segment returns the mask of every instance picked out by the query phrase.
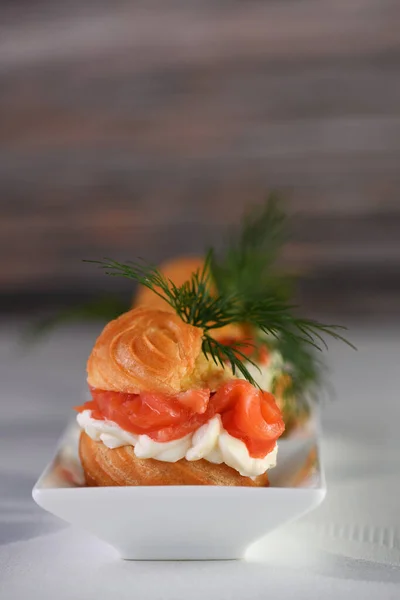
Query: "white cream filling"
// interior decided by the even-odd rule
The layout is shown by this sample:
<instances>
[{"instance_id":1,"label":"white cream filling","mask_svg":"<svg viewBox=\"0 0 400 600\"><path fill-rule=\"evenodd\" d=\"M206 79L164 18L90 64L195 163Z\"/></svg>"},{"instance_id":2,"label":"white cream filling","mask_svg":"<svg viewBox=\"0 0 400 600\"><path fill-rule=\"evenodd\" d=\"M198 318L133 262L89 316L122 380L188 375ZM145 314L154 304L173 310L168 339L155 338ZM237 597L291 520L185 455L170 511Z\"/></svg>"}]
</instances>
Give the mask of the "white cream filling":
<instances>
[{"instance_id":1,"label":"white cream filling","mask_svg":"<svg viewBox=\"0 0 400 600\"><path fill-rule=\"evenodd\" d=\"M257 477L276 465L277 446L263 458L255 458L251 457L244 442L232 436L223 428L220 416L216 415L193 433L177 440L162 443L154 441L147 435L135 435L125 431L113 421L92 419L90 410L85 410L77 415L77 420L81 428L95 441L101 441L109 448L116 448L128 445L133 446L135 455L139 458L150 458L167 462L176 462L184 457L189 461L204 459L212 463L219 464L224 463L237 471L243 476L252 477Z\"/></svg>"}]
</instances>

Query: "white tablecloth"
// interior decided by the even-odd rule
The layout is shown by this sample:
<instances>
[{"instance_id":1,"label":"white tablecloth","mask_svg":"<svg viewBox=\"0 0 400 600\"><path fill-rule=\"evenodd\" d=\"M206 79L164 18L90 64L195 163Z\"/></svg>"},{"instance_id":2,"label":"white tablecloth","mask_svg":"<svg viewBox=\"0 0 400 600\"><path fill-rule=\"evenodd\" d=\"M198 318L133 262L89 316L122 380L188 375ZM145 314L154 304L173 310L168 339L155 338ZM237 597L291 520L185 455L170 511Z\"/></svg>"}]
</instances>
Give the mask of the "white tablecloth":
<instances>
[{"instance_id":1,"label":"white tablecloth","mask_svg":"<svg viewBox=\"0 0 400 600\"><path fill-rule=\"evenodd\" d=\"M328 482L328 495L324 504L310 515L271 534L243 562L125 562L118 559L111 548L87 534L73 528L42 511L31 499L31 488L49 458L71 412L71 406L80 402L84 383L85 361L98 329L93 326L63 328L39 345L29 350L19 342L24 326L19 322L2 322L0 334L1 419L0 427L0 599L53 599L61 600L75 598L96 599L204 599L311 598L337 599L342 598L400 598L400 460L399 419L400 325L380 327L353 327L350 336L360 349L355 353L338 344L332 344L329 358L337 399L329 403L323 410L324 433L323 450Z\"/></svg>"}]
</instances>

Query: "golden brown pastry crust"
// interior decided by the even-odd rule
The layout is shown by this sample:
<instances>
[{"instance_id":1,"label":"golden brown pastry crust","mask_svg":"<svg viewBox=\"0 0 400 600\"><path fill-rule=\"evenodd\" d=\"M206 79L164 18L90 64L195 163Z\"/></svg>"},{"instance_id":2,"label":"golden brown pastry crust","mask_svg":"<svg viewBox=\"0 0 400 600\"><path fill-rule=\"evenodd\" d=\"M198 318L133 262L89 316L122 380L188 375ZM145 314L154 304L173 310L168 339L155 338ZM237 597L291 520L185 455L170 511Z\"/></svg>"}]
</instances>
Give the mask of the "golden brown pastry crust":
<instances>
[{"instance_id":1,"label":"golden brown pastry crust","mask_svg":"<svg viewBox=\"0 0 400 600\"><path fill-rule=\"evenodd\" d=\"M151 391L169 394L176 394L182 391L182 381L188 377L195 367L196 360L201 350L202 329L186 324L174 313L141 307L125 313L107 325L97 340L88 360L87 367L89 385L98 389L128 393L139 393L143 391Z\"/></svg>"},{"instance_id":2,"label":"golden brown pastry crust","mask_svg":"<svg viewBox=\"0 0 400 600\"><path fill-rule=\"evenodd\" d=\"M88 486L137 486L170 485L212 485L235 486L265 487L269 485L267 473L253 479L241 476L238 472L224 464L216 465L203 460L189 462L185 458L175 463L164 462L151 459L140 459L135 456L132 445L114 449L109 449L101 442L93 441L86 433L82 431L79 446L79 453Z\"/></svg>"}]
</instances>

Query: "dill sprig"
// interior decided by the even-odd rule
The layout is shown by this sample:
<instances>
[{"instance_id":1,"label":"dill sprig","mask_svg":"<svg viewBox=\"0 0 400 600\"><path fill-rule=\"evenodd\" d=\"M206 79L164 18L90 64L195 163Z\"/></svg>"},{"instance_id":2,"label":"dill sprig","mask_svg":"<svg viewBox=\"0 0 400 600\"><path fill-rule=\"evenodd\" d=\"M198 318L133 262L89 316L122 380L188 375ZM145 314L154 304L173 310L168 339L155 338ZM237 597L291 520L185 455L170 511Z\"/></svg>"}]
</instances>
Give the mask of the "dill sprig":
<instances>
[{"instance_id":1,"label":"dill sprig","mask_svg":"<svg viewBox=\"0 0 400 600\"><path fill-rule=\"evenodd\" d=\"M223 255L219 257L214 254L211 266L213 280L220 294L233 293L240 293L244 298L263 299L272 295L281 299L287 299L291 294L291 285L290 278L275 268L275 263L287 238L287 217L281 206L280 197L275 191L268 195L267 200L264 204L250 208L242 218L240 229L232 231L226 241Z\"/></svg>"},{"instance_id":2,"label":"dill sprig","mask_svg":"<svg viewBox=\"0 0 400 600\"><path fill-rule=\"evenodd\" d=\"M321 349L321 345L326 345L323 335L339 339L350 345L339 332L343 327L335 325L325 325L312 320L299 318L292 313L291 306L277 296L261 297L250 297L235 289L215 292L212 288L212 277L211 268L214 258L213 250L209 250L202 268L191 274L190 279L180 286L176 286L173 281L165 277L158 268L143 261L123 263L110 259L95 261L84 261L97 264L110 276L120 276L134 280L150 289L169 304L185 323L202 328L204 332L202 346L203 352L207 358L222 366L228 361L234 373L239 372L252 384L257 384L244 363L249 362L257 367L241 350L241 346L248 346L246 342L239 343L233 348L214 339L211 334L212 330L236 323L249 323L255 328L277 339L282 336Z\"/></svg>"},{"instance_id":3,"label":"dill sprig","mask_svg":"<svg viewBox=\"0 0 400 600\"><path fill-rule=\"evenodd\" d=\"M254 333L255 346L267 345L272 350L276 350L282 357L285 366L283 372L289 373L291 382L284 392L287 397L297 396L300 400L302 395L321 384L321 374L325 366L315 352L327 347L325 337L329 336L341 341L354 348L340 333L347 328L336 325L325 325L312 320L294 317L295 306L291 305L290 300L293 292L294 278L287 275L281 268L277 269L275 265L283 246L287 240L287 217L281 206L279 195L274 192L269 195L265 203L252 209L244 216L240 230L232 233L227 240L225 251L221 257L213 256L211 264L213 282L221 295L226 293L239 295L243 303L244 323L250 325ZM269 337L266 345L265 333Z\"/></svg>"},{"instance_id":4,"label":"dill sprig","mask_svg":"<svg viewBox=\"0 0 400 600\"><path fill-rule=\"evenodd\" d=\"M233 322L228 311L232 306L231 298L227 296L214 295L211 290L210 280L211 276L210 265L213 253L211 249L206 257L203 267L192 273L189 279L180 286L176 286L172 280L166 277L157 267L142 260L123 263L111 259L83 261L97 264L106 271L106 274L113 276L120 276L131 279L150 289L157 295L168 303L185 322L201 328L209 329L214 327L213 321L220 323L219 327Z\"/></svg>"}]
</instances>

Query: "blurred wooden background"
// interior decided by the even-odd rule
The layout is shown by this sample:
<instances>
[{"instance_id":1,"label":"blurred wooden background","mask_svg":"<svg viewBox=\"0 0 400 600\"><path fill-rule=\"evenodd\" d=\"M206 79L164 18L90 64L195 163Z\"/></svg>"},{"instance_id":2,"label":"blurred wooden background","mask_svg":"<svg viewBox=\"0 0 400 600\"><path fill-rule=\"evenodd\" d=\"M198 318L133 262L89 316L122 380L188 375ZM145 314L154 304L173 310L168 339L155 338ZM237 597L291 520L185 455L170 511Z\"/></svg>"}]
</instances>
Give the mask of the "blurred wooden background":
<instances>
[{"instance_id":1,"label":"blurred wooden background","mask_svg":"<svg viewBox=\"0 0 400 600\"><path fill-rule=\"evenodd\" d=\"M400 312L400 2L396 0L285 0L202 2L188 0L59 2L20 0L0 3L0 281L3 307L76 300L111 288L126 294L130 282L109 279L80 260L107 256L124 259L140 255L155 261L181 252L198 253L209 243L220 243L222 230L238 220L246 204L261 201L270 188L282 190L293 218L293 239L284 257L287 264L303 272L302 292L309 306L325 304L328 308L367 314Z\"/></svg>"}]
</instances>

